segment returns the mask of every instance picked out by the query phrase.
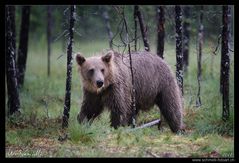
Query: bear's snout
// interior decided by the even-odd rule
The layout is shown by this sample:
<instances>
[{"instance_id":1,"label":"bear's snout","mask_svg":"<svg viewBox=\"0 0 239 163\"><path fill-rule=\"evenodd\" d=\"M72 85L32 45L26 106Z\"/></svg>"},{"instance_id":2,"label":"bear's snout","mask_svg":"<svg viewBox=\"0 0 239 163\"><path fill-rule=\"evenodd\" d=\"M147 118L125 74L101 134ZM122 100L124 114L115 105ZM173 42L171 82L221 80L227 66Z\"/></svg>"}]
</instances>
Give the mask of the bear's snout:
<instances>
[{"instance_id":1,"label":"bear's snout","mask_svg":"<svg viewBox=\"0 0 239 163\"><path fill-rule=\"evenodd\" d=\"M104 81L98 80L96 82L97 87L100 88L102 87L104 83L102 82Z\"/></svg>"}]
</instances>

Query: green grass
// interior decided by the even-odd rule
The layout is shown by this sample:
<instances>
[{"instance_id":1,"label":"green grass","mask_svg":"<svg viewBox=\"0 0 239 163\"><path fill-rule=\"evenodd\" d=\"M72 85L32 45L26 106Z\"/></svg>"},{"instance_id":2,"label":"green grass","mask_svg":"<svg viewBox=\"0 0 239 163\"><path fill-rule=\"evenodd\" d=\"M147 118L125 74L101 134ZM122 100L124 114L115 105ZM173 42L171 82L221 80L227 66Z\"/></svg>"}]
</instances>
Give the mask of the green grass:
<instances>
[{"instance_id":1,"label":"green grass","mask_svg":"<svg viewBox=\"0 0 239 163\"><path fill-rule=\"evenodd\" d=\"M234 60L231 61L230 78L230 117L227 122L221 121L222 111L222 98L219 92L220 64L220 55L214 56L214 62L213 69L210 68L212 47L205 43L205 47L203 50L203 69L201 87L201 96L202 106L196 109L197 85L197 71L196 52L195 48L191 44L190 55L190 59L188 72L184 78L184 122L186 125L186 132L179 134L173 134L170 130L167 125L163 125L162 130L158 130L157 126L133 131L129 131L130 127L120 127L117 131L110 127L109 114L107 110L91 124L85 124L79 125L76 118L79 111L82 98L82 93L80 80L77 70L75 60L73 63L71 105L69 127L65 131L68 135L67 141L60 142L58 139L61 132L61 119L63 112L65 89L66 67L66 54L59 58L62 53L61 43L53 43L51 59L51 76L47 78L47 49L44 44L44 41L40 40L38 44L34 41L30 41L24 87L20 90L21 108L22 114L19 116L15 115L8 118L6 117L6 156L9 157L234 157ZM81 51L86 57L108 48L108 41L75 42L74 52ZM137 125L160 117L158 108L154 107L150 112L142 112L137 119ZM165 59L175 72L175 49L174 45L165 44ZM155 51L155 47L151 47L152 51Z\"/></svg>"}]
</instances>

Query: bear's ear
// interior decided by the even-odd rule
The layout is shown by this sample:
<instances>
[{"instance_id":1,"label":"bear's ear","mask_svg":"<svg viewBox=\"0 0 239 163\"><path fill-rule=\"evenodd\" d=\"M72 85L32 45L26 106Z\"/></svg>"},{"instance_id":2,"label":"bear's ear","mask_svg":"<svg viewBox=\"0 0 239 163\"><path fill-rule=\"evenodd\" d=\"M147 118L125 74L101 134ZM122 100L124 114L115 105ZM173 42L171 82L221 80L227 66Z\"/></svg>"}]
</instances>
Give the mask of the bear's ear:
<instances>
[{"instance_id":1,"label":"bear's ear","mask_svg":"<svg viewBox=\"0 0 239 163\"><path fill-rule=\"evenodd\" d=\"M77 63L81 66L85 61L85 58L79 53L76 54L76 59Z\"/></svg>"},{"instance_id":2,"label":"bear's ear","mask_svg":"<svg viewBox=\"0 0 239 163\"><path fill-rule=\"evenodd\" d=\"M102 60L107 63L108 63L112 60L114 52L111 50L107 52L107 54L102 57Z\"/></svg>"}]
</instances>

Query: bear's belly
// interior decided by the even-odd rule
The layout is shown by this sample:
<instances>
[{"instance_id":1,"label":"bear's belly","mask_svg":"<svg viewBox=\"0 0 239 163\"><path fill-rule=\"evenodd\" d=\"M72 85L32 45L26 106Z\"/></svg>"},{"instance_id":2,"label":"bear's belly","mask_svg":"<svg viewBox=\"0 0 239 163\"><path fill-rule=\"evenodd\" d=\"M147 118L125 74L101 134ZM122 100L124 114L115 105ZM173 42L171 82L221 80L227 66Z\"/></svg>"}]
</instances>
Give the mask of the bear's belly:
<instances>
[{"instance_id":1,"label":"bear's belly","mask_svg":"<svg viewBox=\"0 0 239 163\"><path fill-rule=\"evenodd\" d=\"M136 106L137 110L139 110L146 111L150 109L154 106L155 102L154 101L156 100L147 98L143 99L142 98L139 100L136 99Z\"/></svg>"},{"instance_id":2,"label":"bear's belly","mask_svg":"<svg viewBox=\"0 0 239 163\"><path fill-rule=\"evenodd\" d=\"M137 85L139 87L136 90L136 106L137 106L139 110L148 110L154 106L156 97L157 97L158 92L157 88L152 88L154 87L148 88L142 87L145 85Z\"/></svg>"}]
</instances>

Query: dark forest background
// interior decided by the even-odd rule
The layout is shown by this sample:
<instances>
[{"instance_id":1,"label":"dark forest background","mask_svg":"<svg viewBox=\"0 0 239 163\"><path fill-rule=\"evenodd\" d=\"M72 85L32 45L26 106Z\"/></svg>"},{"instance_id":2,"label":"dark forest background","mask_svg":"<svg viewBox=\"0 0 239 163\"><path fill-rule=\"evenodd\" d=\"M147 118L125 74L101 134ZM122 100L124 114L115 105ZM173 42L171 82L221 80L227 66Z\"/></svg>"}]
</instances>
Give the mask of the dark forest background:
<instances>
[{"instance_id":1,"label":"dark forest background","mask_svg":"<svg viewBox=\"0 0 239 163\"><path fill-rule=\"evenodd\" d=\"M79 125L76 118L79 111L83 95L75 58L75 53L80 52L86 57L94 56L111 48L117 51L127 53L128 47L123 41L127 40L122 17L119 11L123 11L127 24L131 50L135 50L135 25L134 12L135 6L131 5L120 6L112 5L38 5L24 6L16 5L4 10L9 11L16 7L14 12L5 12L5 34L7 46L6 51L6 76L12 77L5 80L5 103L6 139L5 143L6 157L191 157L234 157L234 29L234 6L208 5L195 5L181 6L167 5L163 6L151 5L139 5L138 8L141 12L145 27L143 31L145 32L151 52L159 55L163 51L163 59L169 64L178 80L183 80L182 87L183 91L185 132L174 134L165 123L159 131L157 125L131 131L131 126L120 128L116 130L110 127L109 118L110 114L107 110L91 124L87 123ZM158 108L154 107L148 112L140 112L136 122L137 127L153 120L161 118ZM160 26L158 12L159 6L164 8L164 39L159 39L158 34ZM137 45L136 49L142 51L147 49L138 24L137 29ZM182 50L188 49L188 60L179 65ZM188 38L184 39L186 35L184 24L188 23ZM223 20L223 18L229 6L231 13ZM66 118L68 126L64 129L62 121ZM178 67L182 71L183 75L178 76ZM26 12L29 12L29 25L28 25ZM28 41L20 41L23 37L28 37ZM176 7L179 14L181 8L182 16L176 14ZM66 74L72 68L72 76ZM158 47L164 45L161 52ZM26 17L22 18L24 9ZM11 20L14 14L15 21ZM223 25L226 19L227 26ZM188 41L188 46L183 41ZM17 79L22 75L21 80Z\"/></svg>"}]
</instances>

